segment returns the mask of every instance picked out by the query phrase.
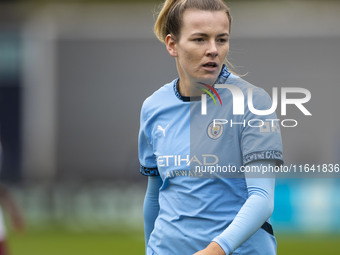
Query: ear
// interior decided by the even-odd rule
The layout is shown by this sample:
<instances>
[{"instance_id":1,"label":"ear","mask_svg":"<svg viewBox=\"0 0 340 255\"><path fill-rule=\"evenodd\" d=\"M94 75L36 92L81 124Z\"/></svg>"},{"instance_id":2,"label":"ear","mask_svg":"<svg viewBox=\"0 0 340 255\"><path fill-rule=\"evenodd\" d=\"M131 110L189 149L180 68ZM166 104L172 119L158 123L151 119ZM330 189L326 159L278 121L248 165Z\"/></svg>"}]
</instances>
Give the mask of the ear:
<instances>
[{"instance_id":1,"label":"ear","mask_svg":"<svg viewBox=\"0 0 340 255\"><path fill-rule=\"evenodd\" d=\"M178 56L176 46L176 42L174 38L171 34L168 34L165 39L165 42L168 53L173 57L177 57Z\"/></svg>"}]
</instances>

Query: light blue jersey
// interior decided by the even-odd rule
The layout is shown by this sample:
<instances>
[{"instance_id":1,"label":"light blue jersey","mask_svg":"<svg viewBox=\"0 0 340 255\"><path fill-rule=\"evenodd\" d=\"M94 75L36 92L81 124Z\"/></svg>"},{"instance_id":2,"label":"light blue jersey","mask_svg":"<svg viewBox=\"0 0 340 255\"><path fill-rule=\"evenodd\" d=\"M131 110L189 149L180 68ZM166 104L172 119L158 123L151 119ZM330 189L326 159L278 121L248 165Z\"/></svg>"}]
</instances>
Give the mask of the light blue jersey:
<instances>
[{"instance_id":1,"label":"light blue jersey","mask_svg":"<svg viewBox=\"0 0 340 255\"><path fill-rule=\"evenodd\" d=\"M280 130L276 122L269 121L276 118L275 113L263 116L254 115L245 103L244 115L233 115L232 95L228 89L221 88L216 90L220 97L223 106L215 105L213 98L207 98L208 115L201 115L202 106L199 98L191 99L181 96L177 89L178 79L162 87L145 100L141 113L141 123L139 137L139 158L141 166L140 170L143 175L162 177L158 200L159 204L159 212L147 244L147 254L167 255L182 254L192 254L204 248L214 239L223 247L223 238L219 237L231 223L249 196L245 174L240 170L242 166L258 160L276 160L278 164L282 162L282 147ZM275 238L271 233L271 226L267 223L250 238L235 250L233 254L274 254L276 245ZM269 109L271 105L271 100L267 93L232 74L224 66L216 84L231 84L239 88L245 96L246 103L248 87L253 90L253 104L256 109L261 110ZM226 243L224 249L235 249ZM237 172L228 172L227 169L231 169ZM269 247L268 251L264 252L265 247ZM220 122L214 122L217 118Z\"/></svg>"}]
</instances>

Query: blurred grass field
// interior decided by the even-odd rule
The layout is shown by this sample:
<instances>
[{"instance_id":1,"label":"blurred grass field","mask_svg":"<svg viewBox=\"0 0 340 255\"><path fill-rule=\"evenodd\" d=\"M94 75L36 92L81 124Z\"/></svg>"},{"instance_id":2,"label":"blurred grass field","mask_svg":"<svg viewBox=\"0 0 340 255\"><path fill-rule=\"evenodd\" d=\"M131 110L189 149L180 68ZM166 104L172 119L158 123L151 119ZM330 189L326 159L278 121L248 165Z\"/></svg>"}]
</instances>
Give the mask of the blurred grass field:
<instances>
[{"instance_id":1,"label":"blurred grass field","mask_svg":"<svg viewBox=\"0 0 340 255\"><path fill-rule=\"evenodd\" d=\"M18 234L11 234L9 237L9 244L11 255L83 255L88 255L137 254L143 254L144 248L144 244L143 233L140 231L129 231L111 232L105 231L101 233L97 231L93 231L77 232L60 229L55 230L51 229L40 231L34 231Z\"/></svg>"},{"instance_id":2,"label":"blurred grass field","mask_svg":"<svg viewBox=\"0 0 340 255\"><path fill-rule=\"evenodd\" d=\"M61 229L56 229L50 228L39 231L26 231L26 233L18 234L10 233L9 240L10 249L12 255L71 255L103 255L124 254L129 255L144 254L144 243L142 231L129 231L125 230L114 232L102 232L102 233L91 231L77 233L77 232ZM340 235L301 235L277 234L278 244L278 255L306 254L310 255L329 254L340 254Z\"/></svg>"}]
</instances>

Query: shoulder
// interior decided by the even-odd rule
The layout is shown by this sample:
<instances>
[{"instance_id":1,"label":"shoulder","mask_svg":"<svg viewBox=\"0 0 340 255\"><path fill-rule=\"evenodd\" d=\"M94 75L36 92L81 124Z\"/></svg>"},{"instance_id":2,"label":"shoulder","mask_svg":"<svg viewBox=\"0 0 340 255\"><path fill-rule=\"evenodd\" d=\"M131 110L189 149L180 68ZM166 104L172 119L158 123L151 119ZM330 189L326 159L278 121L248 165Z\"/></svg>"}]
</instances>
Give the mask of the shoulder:
<instances>
[{"instance_id":1,"label":"shoulder","mask_svg":"<svg viewBox=\"0 0 340 255\"><path fill-rule=\"evenodd\" d=\"M263 104L267 105L267 104L271 103L271 98L267 92L264 89L254 85L236 75L232 74L228 77L227 82L227 84L232 85L240 89L241 90L243 95L246 100L251 97L252 102L255 104Z\"/></svg>"},{"instance_id":2,"label":"shoulder","mask_svg":"<svg viewBox=\"0 0 340 255\"><path fill-rule=\"evenodd\" d=\"M256 95L264 95L268 94L264 89L254 85L236 75L232 74L228 77L227 82L227 84L230 84L240 88L243 92L245 96L246 95L248 90L251 89L253 94Z\"/></svg>"},{"instance_id":3,"label":"shoulder","mask_svg":"<svg viewBox=\"0 0 340 255\"><path fill-rule=\"evenodd\" d=\"M173 87L177 79L176 79L171 82L164 85L154 92L150 96L145 99L142 105L141 114L144 118L146 118L156 111L158 109L165 106L167 101L171 100L174 95L174 92Z\"/></svg>"}]
</instances>

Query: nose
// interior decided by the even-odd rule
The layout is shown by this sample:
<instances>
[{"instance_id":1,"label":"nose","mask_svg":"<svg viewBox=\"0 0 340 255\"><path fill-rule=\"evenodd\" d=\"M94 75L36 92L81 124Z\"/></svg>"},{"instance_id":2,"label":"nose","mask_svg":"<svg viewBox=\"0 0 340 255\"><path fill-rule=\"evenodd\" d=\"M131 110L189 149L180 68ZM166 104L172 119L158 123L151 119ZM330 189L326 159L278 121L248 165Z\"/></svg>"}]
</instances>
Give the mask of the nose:
<instances>
[{"instance_id":1,"label":"nose","mask_svg":"<svg viewBox=\"0 0 340 255\"><path fill-rule=\"evenodd\" d=\"M216 42L214 41L213 41L209 43L209 46L207 50L207 55L210 56L214 57L218 56L218 51L216 46Z\"/></svg>"}]
</instances>

